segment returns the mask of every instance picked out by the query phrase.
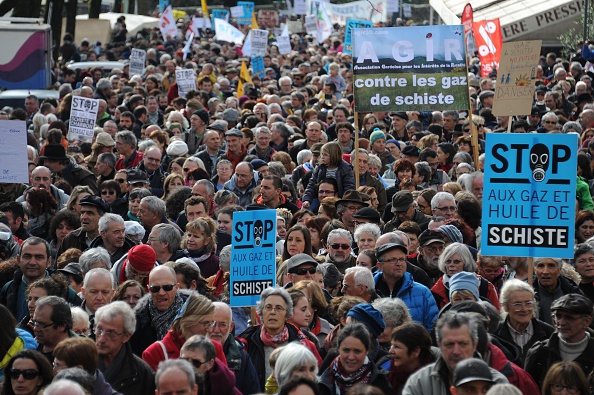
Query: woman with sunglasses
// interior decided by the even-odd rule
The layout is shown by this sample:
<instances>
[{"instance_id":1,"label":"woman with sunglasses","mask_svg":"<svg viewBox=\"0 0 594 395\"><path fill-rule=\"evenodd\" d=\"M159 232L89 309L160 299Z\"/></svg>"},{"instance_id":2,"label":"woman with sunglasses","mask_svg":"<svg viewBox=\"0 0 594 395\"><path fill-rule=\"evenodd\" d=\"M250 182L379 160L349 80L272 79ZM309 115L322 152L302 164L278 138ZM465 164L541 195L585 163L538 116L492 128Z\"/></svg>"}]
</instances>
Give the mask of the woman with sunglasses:
<instances>
[{"instance_id":1,"label":"woman with sunglasses","mask_svg":"<svg viewBox=\"0 0 594 395\"><path fill-rule=\"evenodd\" d=\"M194 335L208 336L212 331L212 327L215 307L209 298L194 292L186 301L175 317L172 326L163 339L155 342L148 347L142 354L142 359L149 364L154 371L156 371L160 362L169 359L176 359L180 357L180 351L187 339ZM216 356L226 364L226 359L221 344L213 340L216 350Z\"/></svg>"},{"instance_id":2,"label":"woman with sunglasses","mask_svg":"<svg viewBox=\"0 0 594 395\"><path fill-rule=\"evenodd\" d=\"M25 349L20 351L9 360L4 370L5 379L2 388L2 395L36 395L46 386L50 384L53 378L53 370L51 365L45 356L37 351Z\"/></svg>"}]
</instances>

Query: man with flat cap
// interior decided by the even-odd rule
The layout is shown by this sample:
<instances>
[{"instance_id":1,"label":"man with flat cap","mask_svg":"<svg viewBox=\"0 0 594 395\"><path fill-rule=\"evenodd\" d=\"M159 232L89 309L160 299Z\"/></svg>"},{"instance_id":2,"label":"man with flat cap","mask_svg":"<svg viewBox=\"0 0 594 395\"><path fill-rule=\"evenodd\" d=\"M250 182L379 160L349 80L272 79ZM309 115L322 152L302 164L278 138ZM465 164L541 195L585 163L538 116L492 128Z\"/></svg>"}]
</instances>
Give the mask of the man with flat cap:
<instances>
[{"instance_id":1,"label":"man with flat cap","mask_svg":"<svg viewBox=\"0 0 594 395\"><path fill-rule=\"evenodd\" d=\"M437 306L429 288L419 283L414 281L412 275L406 271L407 267L407 257L408 251L405 245L398 243L389 243L380 246L377 250L377 266L379 270L374 277L375 285L375 290L379 296L392 298L398 297L407 305L412 319L424 325L428 331L431 331L433 324L437 317L439 312Z\"/></svg>"},{"instance_id":2,"label":"man with flat cap","mask_svg":"<svg viewBox=\"0 0 594 395\"><path fill-rule=\"evenodd\" d=\"M298 282L304 280L313 280L318 263L311 255L304 253L300 253L295 255L287 260L287 271L290 282L284 286L288 289Z\"/></svg>"},{"instance_id":3,"label":"man with flat cap","mask_svg":"<svg viewBox=\"0 0 594 395\"><path fill-rule=\"evenodd\" d=\"M104 214L110 212L110 207L104 200L97 196L90 195L85 197L80 200L81 209L80 216L81 227L73 231L65 237L56 255L59 256L65 251L70 248L76 248L82 251L86 250L91 243L99 234L99 220Z\"/></svg>"},{"instance_id":4,"label":"man with flat cap","mask_svg":"<svg viewBox=\"0 0 594 395\"><path fill-rule=\"evenodd\" d=\"M454 380L453 384L450 388L451 395L463 395L486 394L487 392L495 383L493 376L489 367L483 360L476 358L469 358L458 363L454 372Z\"/></svg>"},{"instance_id":5,"label":"man with flat cap","mask_svg":"<svg viewBox=\"0 0 594 395\"><path fill-rule=\"evenodd\" d=\"M207 111L203 109L195 110L190 117L190 128L182 134L182 140L187 144L188 148L188 153L191 155L195 154L200 146L202 145L206 128L209 123L210 117Z\"/></svg>"},{"instance_id":6,"label":"man with flat cap","mask_svg":"<svg viewBox=\"0 0 594 395\"><path fill-rule=\"evenodd\" d=\"M408 114L404 111L400 111L396 112L393 112L390 114L391 118L391 122L389 134L393 136L396 139L402 141L408 141L408 136L406 130L406 126L408 122Z\"/></svg>"},{"instance_id":7,"label":"man with flat cap","mask_svg":"<svg viewBox=\"0 0 594 395\"><path fill-rule=\"evenodd\" d=\"M439 258L443 252L445 247L445 234L437 230L427 229L420 234L418 240L419 244L417 257L411 262L425 271L431 280L432 286L442 275L442 273L438 266Z\"/></svg>"},{"instance_id":8,"label":"man with flat cap","mask_svg":"<svg viewBox=\"0 0 594 395\"><path fill-rule=\"evenodd\" d=\"M586 376L591 372L594 366L594 340L590 335L588 328L592 322L593 304L591 300L581 294L567 294L554 301L551 308L553 323L556 329L549 339L535 343L530 349L527 354L524 368L534 379L541 389L547 372L553 364L562 361L572 361L577 363L582 369Z\"/></svg>"},{"instance_id":9,"label":"man with flat cap","mask_svg":"<svg viewBox=\"0 0 594 395\"><path fill-rule=\"evenodd\" d=\"M410 221L416 222L423 230L431 219L419 210L417 205L411 192L407 190L402 190L395 193L392 199L391 210L393 214L393 218L384 224L383 233L390 232L397 229L403 222Z\"/></svg>"}]
</instances>

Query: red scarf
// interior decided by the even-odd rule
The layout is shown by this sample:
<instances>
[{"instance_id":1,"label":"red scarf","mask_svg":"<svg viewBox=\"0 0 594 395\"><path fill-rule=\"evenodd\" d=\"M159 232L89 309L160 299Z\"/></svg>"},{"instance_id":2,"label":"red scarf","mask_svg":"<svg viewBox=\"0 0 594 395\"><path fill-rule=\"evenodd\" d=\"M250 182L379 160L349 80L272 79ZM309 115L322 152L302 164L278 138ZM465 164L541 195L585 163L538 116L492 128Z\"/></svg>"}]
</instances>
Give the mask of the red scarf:
<instances>
[{"instance_id":1,"label":"red scarf","mask_svg":"<svg viewBox=\"0 0 594 395\"><path fill-rule=\"evenodd\" d=\"M280 194L279 197L279 207L286 203L286 197L282 194ZM263 201L263 199L261 195L260 195L256 198L256 202L257 204L266 205Z\"/></svg>"},{"instance_id":2,"label":"red scarf","mask_svg":"<svg viewBox=\"0 0 594 395\"><path fill-rule=\"evenodd\" d=\"M233 169L242 161L244 156L246 155L247 151L246 147L242 145L242 150L240 154L236 156L228 150L227 149L226 155L227 159L233 164Z\"/></svg>"},{"instance_id":3,"label":"red scarf","mask_svg":"<svg viewBox=\"0 0 594 395\"><path fill-rule=\"evenodd\" d=\"M262 324L261 329L260 337L265 346L275 348L279 345L287 341L289 337L289 332L287 326L285 325L282 331L277 335L270 335Z\"/></svg>"}]
</instances>

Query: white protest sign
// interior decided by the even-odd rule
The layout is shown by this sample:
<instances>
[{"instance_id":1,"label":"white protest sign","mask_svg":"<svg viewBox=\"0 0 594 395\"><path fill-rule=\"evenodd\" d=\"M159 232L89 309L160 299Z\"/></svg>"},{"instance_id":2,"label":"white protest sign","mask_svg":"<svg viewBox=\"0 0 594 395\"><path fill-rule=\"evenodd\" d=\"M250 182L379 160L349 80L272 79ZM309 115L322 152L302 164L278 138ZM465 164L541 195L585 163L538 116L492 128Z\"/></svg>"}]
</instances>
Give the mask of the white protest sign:
<instances>
[{"instance_id":1,"label":"white protest sign","mask_svg":"<svg viewBox=\"0 0 594 395\"><path fill-rule=\"evenodd\" d=\"M231 16L234 18L240 18L244 16L244 10L243 6L235 6L230 8Z\"/></svg>"},{"instance_id":2,"label":"white protest sign","mask_svg":"<svg viewBox=\"0 0 594 395\"><path fill-rule=\"evenodd\" d=\"M137 75L142 76L144 72L146 55L146 51L141 49L133 48L131 52L130 59L129 70L131 76Z\"/></svg>"},{"instance_id":3,"label":"white protest sign","mask_svg":"<svg viewBox=\"0 0 594 395\"><path fill-rule=\"evenodd\" d=\"M251 45L251 30L250 30L247 35L242 47L242 52L244 56L251 56L252 52Z\"/></svg>"},{"instance_id":4,"label":"white protest sign","mask_svg":"<svg viewBox=\"0 0 594 395\"><path fill-rule=\"evenodd\" d=\"M280 55L281 54L288 54L291 52L291 48L290 37L288 36L278 36L277 38L277 42Z\"/></svg>"},{"instance_id":5,"label":"white protest sign","mask_svg":"<svg viewBox=\"0 0 594 395\"><path fill-rule=\"evenodd\" d=\"M304 30L303 23L300 21L287 21L287 28L289 32L294 33L300 33L304 32Z\"/></svg>"},{"instance_id":6,"label":"white protest sign","mask_svg":"<svg viewBox=\"0 0 594 395\"><path fill-rule=\"evenodd\" d=\"M196 77L194 69L183 69L175 71L179 97L185 97L187 93L192 90L196 90Z\"/></svg>"},{"instance_id":7,"label":"white protest sign","mask_svg":"<svg viewBox=\"0 0 594 395\"><path fill-rule=\"evenodd\" d=\"M99 105L99 99L93 99L77 96L73 96L72 101L69 124L69 140L76 140L86 142L92 142Z\"/></svg>"},{"instance_id":8,"label":"white protest sign","mask_svg":"<svg viewBox=\"0 0 594 395\"><path fill-rule=\"evenodd\" d=\"M166 42L169 35L173 40L177 37L178 29L176 25L175 20L171 6L168 6L162 14L159 20L159 26L162 36Z\"/></svg>"},{"instance_id":9,"label":"white protest sign","mask_svg":"<svg viewBox=\"0 0 594 395\"><path fill-rule=\"evenodd\" d=\"M29 183L27 147L27 129L25 121L16 121L2 120L0 123L0 183Z\"/></svg>"},{"instance_id":10,"label":"white protest sign","mask_svg":"<svg viewBox=\"0 0 594 395\"><path fill-rule=\"evenodd\" d=\"M299 15L305 15L307 14L306 7L306 1L304 0L294 0L294 14Z\"/></svg>"},{"instance_id":11,"label":"white protest sign","mask_svg":"<svg viewBox=\"0 0 594 395\"><path fill-rule=\"evenodd\" d=\"M405 3L404 5L403 3L403 16L407 18L410 18L412 15L412 11L411 4L409 4Z\"/></svg>"},{"instance_id":12,"label":"white protest sign","mask_svg":"<svg viewBox=\"0 0 594 395\"><path fill-rule=\"evenodd\" d=\"M316 34L317 36L317 16L315 15L309 15L305 17L305 27L307 34Z\"/></svg>"},{"instance_id":13,"label":"white protest sign","mask_svg":"<svg viewBox=\"0 0 594 395\"><path fill-rule=\"evenodd\" d=\"M399 12L399 0L387 0L387 11L388 13L392 13Z\"/></svg>"},{"instance_id":14,"label":"white protest sign","mask_svg":"<svg viewBox=\"0 0 594 395\"><path fill-rule=\"evenodd\" d=\"M237 45L241 45L244 38L244 34L239 30L230 24L225 21L221 19L215 19L215 23L216 39L222 41L232 42Z\"/></svg>"},{"instance_id":15,"label":"white protest sign","mask_svg":"<svg viewBox=\"0 0 594 395\"><path fill-rule=\"evenodd\" d=\"M186 32L185 37L187 41L192 34L195 36L198 34L198 30L200 23L201 18L198 18L194 16Z\"/></svg>"},{"instance_id":16,"label":"white protest sign","mask_svg":"<svg viewBox=\"0 0 594 395\"><path fill-rule=\"evenodd\" d=\"M250 31L251 35L251 44L252 52L251 56L262 56L266 54L267 45L268 31L266 30L253 29Z\"/></svg>"}]
</instances>

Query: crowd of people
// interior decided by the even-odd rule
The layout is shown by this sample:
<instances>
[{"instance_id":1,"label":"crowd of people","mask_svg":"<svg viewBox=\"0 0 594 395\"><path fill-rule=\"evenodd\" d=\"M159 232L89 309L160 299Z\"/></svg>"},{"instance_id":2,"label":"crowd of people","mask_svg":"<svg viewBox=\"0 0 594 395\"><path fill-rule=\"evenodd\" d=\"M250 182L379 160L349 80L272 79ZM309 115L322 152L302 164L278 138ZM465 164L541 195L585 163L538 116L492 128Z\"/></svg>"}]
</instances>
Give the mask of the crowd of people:
<instances>
[{"instance_id":1,"label":"crowd of people","mask_svg":"<svg viewBox=\"0 0 594 395\"><path fill-rule=\"evenodd\" d=\"M395 111L355 114L351 56L343 50L344 28L322 44L305 34L291 36L293 52L281 56L271 34L264 74L240 81L241 49L203 34L185 61L182 41L163 40L156 31L126 39L124 18L119 20L114 41L105 46L85 40L77 47L68 33L60 50L62 67L72 60L121 60L121 68L79 70L57 67L55 77L60 100L27 97L22 108L2 108L0 118L27 122L29 184L0 184L0 381L3 395L62 394L198 394L205 395L300 394L348 395L451 394L591 394L594 383L594 339L592 330L594 290L594 178L591 164L594 153L594 106L587 44L567 61L550 52L539 61L531 113L519 118L492 115L496 72L480 78L478 58L469 58L471 108L458 111ZM579 135L574 260L535 256L530 271L526 257L482 255L480 247L485 137L511 129L512 133L574 133ZM244 210L276 210L276 287L265 288L255 309L228 305L234 213ZM72 141L69 134L70 106L74 96L98 99L99 108L93 142ZM195 69L197 89L179 98L175 69ZM144 75L129 75L130 48L147 50ZM478 133L478 146L470 139L473 129Z\"/></svg>"}]
</instances>

